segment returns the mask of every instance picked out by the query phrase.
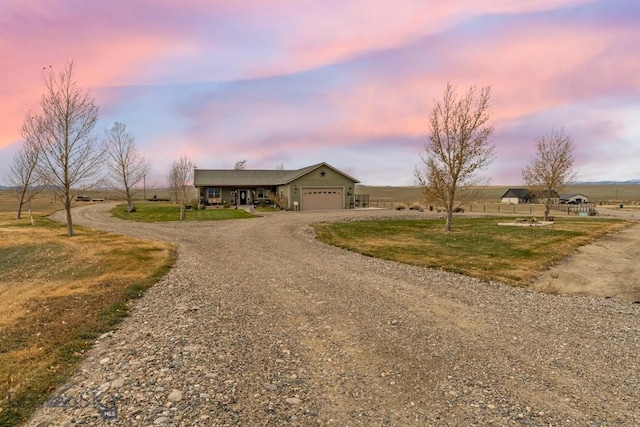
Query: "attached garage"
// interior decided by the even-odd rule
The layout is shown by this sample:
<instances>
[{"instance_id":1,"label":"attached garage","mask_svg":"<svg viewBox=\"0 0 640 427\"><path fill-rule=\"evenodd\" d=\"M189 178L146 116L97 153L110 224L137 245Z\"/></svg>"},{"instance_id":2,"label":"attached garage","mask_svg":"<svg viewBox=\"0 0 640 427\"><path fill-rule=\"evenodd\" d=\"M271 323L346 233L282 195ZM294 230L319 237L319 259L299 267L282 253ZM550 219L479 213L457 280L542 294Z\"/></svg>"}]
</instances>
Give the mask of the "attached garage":
<instances>
[{"instance_id":1,"label":"attached garage","mask_svg":"<svg viewBox=\"0 0 640 427\"><path fill-rule=\"evenodd\" d=\"M344 189L341 187L302 187L301 210L319 210L344 209Z\"/></svg>"},{"instance_id":2,"label":"attached garage","mask_svg":"<svg viewBox=\"0 0 640 427\"><path fill-rule=\"evenodd\" d=\"M355 186L359 181L324 162L296 170L266 170L194 169L194 184L198 189L200 203L206 205L240 206L261 205L277 206L287 210L324 210L347 209L355 207Z\"/></svg>"}]
</instances>

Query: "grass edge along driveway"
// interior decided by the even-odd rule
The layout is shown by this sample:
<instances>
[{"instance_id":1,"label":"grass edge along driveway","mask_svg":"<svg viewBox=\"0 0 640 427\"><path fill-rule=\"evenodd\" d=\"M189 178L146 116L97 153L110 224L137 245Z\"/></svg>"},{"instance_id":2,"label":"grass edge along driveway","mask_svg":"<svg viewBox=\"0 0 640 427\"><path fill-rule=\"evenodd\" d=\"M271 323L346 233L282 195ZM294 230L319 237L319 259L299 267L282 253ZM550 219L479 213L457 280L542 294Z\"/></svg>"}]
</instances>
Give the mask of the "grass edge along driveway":
<instances>
[{"instance_id":1,"label":"grass edge along driveway","mask_svg":"<svg viewBox=\"0 0 640 427\"><path fill-rule=\"evenodd\" d=\"M367 220L345 222L312 224L318 238L326 243L369 256L414 265L450 271L482 279L500 281L519 286L524 286L541 271L564 258L578 247L629 226L631 222L616 219L569 217L557 219L554 225L546 227L528 227L498 226L499 222L513 222L515 218L480 217L476 218L459 218L454 221L452 233L443 231L443 221L439 219L409 219Z\"/></svg>"},{"instance_id":2,"label":"grass edge along driveway","mask_svg":"<svg viewBox=\"0 0 640 427\"><path fill-rule=\"evenodd\" d=\"M110 211L113 216L121 219L140 222L154 222L179 221L180 217L181 205L169 203L151 202L135 204L136 212L127 212L127 205L123 204L117 205ZM242 219L255 218L256 216L242 209L228 208L221 208L217 209L189 209L185 211L185 221L209 221L235 219Z\"/></svg>"},{"instance_id":3,"label":"grass edge along driveway","mask_svg":"<svg viewBox=\"0 0 640 427\"><path fill-rule=\"evenodd\" d=\"M127 237L81 227L76 228L76 237L66 237L66 225L53 222L42 216L34 216L34 225L28 220L15 220L13 215L1 214L0 222L0 298L3 302L0 308L0 426L18 425L27 420L33 410L75 371L99 335L113 329L127 314L133 302L165 275L175 262L176 252L172 245Z\"/></svg>"}]
</instances>

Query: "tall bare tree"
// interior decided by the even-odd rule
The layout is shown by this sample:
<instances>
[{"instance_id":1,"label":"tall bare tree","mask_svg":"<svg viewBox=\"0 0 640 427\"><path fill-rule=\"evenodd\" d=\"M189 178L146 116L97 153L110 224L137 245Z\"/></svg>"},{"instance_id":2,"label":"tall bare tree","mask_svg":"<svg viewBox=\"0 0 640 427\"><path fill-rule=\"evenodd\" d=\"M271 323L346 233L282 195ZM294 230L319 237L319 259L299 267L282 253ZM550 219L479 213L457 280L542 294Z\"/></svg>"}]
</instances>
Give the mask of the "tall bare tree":
<instances>
[{"instance_id":1,"label":"tall bare tree","mask_svg":"<svg viewBox=\"0 0 640 427\"><path fill-rule=\"evenodd\" d=\"M38 142L27 139L14 156L9 166L9 171L5 179L5 183L11 188L11 192L16 196L18 203L16 215L16 219L21 219L22 207L29 202L44 189L44 184L41 176L38 172L37 168L40 149ZM23 134L25 128L35 123L30 120L31 115L28 115L23 125Z\"/></svg>"},{"instance_id":2,"label":"tall bare tree","mask_svg":"<svg viewBox=\"0 0 640 427\"><path fill-rule=\"evenodd\" d=\"M150 170L150 162L138 152L135 143L135 138L133 134L127 131L126 125L116 121L111 128L106 130L105 144L107 155L107 165L110 179L117 189L125 196L128 206L128 211L131 212L135 210L134 201L134 188L141 183Z\"/></svg>"},{"instance_id":3,"label":"tall bare tree","mask_svg":"<svg viewBox=\"0 0 640 427\"><path fill-rule=\"evenodd\" d=\"M240 160L242 161L237 161L234 167L234 170L245 170L246 168L246 160Z\"/></svg>"},{"instance_id":4,"label":"tall bare tree","mask_svg":"<svg viewBox=\"0 0 640 427\"><path fill-rule=\"evenodd\" d=\"M101 174L101 162L104 150L101 143L91 135L97 121L98 108L89 92L81 88L75 80L75 64L71 61L58 74L51 69L45 70L43 76L45 89L40 102L41 112L32 115L26 120L33 121L33 125L23 127L23 136L28 140L38 141L40 150L38 160L38 169L49 186L54 189L57 197L61 200L66 212L68 235L73 237L74 231L71 213L74 192L96 184Z\"/></svg>"},{"instance_id":5,"label":"tall bare tree","mask_svg":"<svg viewBox=\"0 0 640 427\"><path fill-rule=\"evenodd\" d=\"M188 203L188 194L193 181L194 167L194 163L183 154L178 160L173 161L168 177L170 188L173 196L176 203L180 203L185 207Z\"/></svg>"},{"instance_id":6,"label":"tall bare tree","mask_svg":"<svg viewBox=\"0 0 640 427\"><path fill-rule=\"evenodd\" d=\"M564 129L556 130L552 129L548 135L543 135L537 139L535 157L530 164L523 167L522 172L523 181L528 187L530 192L537 198L542 201L545 207L544 220L548 219L550 209L556 197L568 183L575 179L577 172L573 169L574 157L573 153L574 147L572 137L564 133Z\"/></svg>"},{"instance_id":7,"label":"tall bare tree","mask_svg":"<svg viewBox=\"0 0 640 427\"><path fill-rule=\"evenodd\" d=\"M495 128L487 124L490 118L489 105L491 86L484 87L478 92L474 86L460 98L457 94L456 88L448 84L441 100L434 100L434 106L429 117L430 132L428 140L425 144L425 152L420 156L423 163L421 167L416 166L414 173L418 183L422 188L427 201L434 201L444 205L446 216L445 230L450 231L454 211L459 207L460 196L482 183L477 176L478 172L488 166L495 158L495 149L490 140Z\"/></svg>"}]
</instances>

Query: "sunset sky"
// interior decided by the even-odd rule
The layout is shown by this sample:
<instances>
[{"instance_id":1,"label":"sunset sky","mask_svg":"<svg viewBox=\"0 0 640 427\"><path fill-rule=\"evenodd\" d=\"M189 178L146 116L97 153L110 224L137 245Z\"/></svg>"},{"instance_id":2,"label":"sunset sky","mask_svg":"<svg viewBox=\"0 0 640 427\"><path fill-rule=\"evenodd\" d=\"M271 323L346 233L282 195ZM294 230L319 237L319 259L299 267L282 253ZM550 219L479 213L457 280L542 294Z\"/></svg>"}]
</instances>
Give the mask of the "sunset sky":
<instances>
[{"instance_id":1,"label":"sunset sky","mask_svg":"<svg viewBox=\"0 0 640 427\"><path fill-rule=\"evenodd\" d=\"M21 140L18 130L28 110L36 110L43 90L42 67L57 69L74 60L79 84L90 90L100 108L95 135L101 138L114 121L122 121L135 136L138 149L153 162L153 172L147 184L164 185L170 163L185 153L199 168L232 168L237 160L246 160L248 169L271 169L282 163L286 169L295 169L325 161L369 185L414 185L413 171L428 135L428 113L449 82L463 92L471 86L492 85L491 114L497 158L483 174L495 185L521 185L521 167L532 159L536 137L562 127L574 139L579 180L626 180L640 178L640 0L279 0L1 0L0 11L0 182Z\"/></svg>"}]
</instances>

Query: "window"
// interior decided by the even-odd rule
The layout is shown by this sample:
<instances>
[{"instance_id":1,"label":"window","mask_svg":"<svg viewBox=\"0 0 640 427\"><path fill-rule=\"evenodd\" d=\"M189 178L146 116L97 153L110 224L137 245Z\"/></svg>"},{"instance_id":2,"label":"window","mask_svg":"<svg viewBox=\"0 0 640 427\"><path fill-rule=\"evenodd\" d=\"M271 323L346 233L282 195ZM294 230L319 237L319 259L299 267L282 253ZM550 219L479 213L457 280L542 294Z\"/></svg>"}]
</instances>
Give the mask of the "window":
<instances>
[{"instance_id":1,"label":"window","mask_svg":"<svg viewBox=\"0 0 640 427\"><path fill-rule=\"evenodd\" d=\"M262 199L266 197L264 188L258 188L257 191L257 197L258 199Z\"/></svg>"},{"instance_id":2,"label":"window","mask_svg":"<svg viewBox=\"0 0 640 427\"><path fill-rule=\"evenodd\" d=\"M207 188L207 198L212 199L219 199L221 196L221 189L219 188L213 188L209 187L211 188Z\"/></svg>"}]
</instances>

